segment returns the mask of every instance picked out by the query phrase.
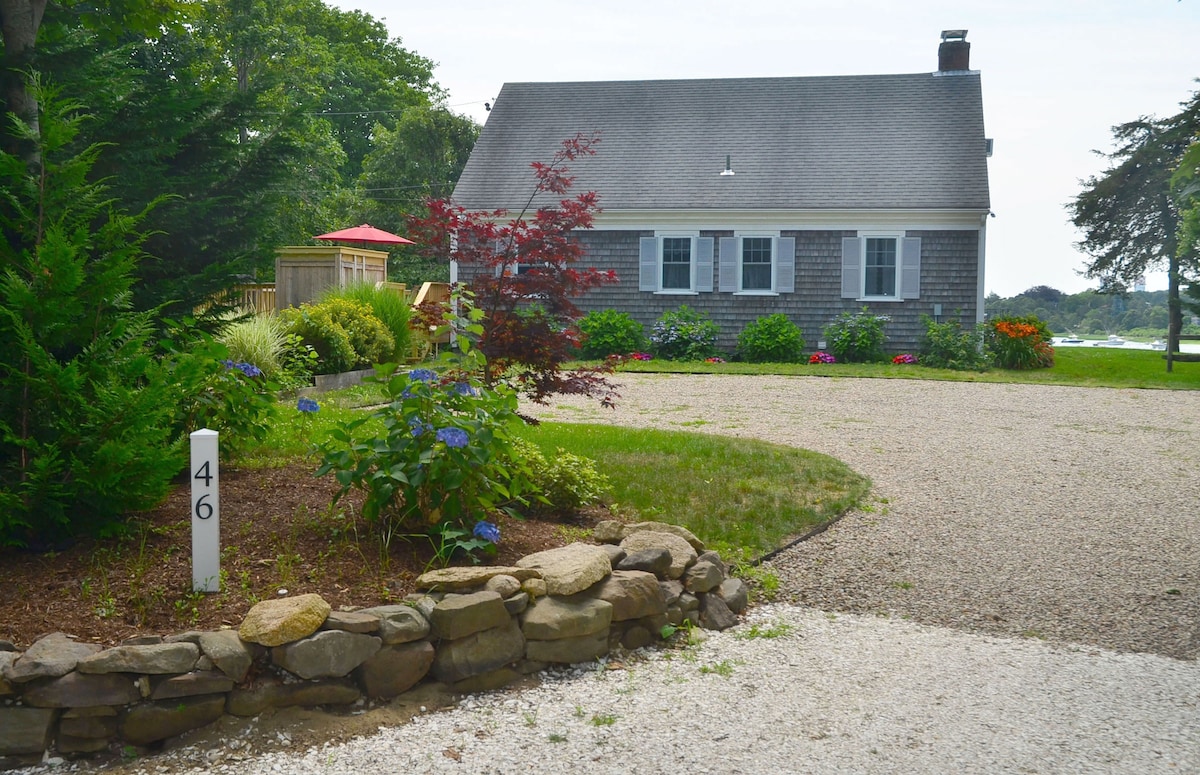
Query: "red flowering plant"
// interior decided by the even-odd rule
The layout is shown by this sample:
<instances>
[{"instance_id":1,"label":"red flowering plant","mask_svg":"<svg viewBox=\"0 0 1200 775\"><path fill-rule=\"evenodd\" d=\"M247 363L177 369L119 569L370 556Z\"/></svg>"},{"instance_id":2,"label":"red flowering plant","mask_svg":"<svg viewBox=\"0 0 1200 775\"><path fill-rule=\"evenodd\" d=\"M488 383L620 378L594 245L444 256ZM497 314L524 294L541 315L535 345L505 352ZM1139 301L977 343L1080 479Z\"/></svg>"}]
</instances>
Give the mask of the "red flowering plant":
<instances>
[{"instance_id":1,"label":"red flowering plant","mask_svg":"<svg viewBox=\"0 0 1200 775\"><path fill-rule=\"evenodd\" d=\"M591 228L598 209L598 195L591 191L567 197L575 178L568 175L567 163L594 154L599 134L580 134L564 141L549 163L532 162L535 185L523 209L513 218L507 210L470 211L446 199L428 202L428 216L410 221L410 232L428 255L457 262L466 275L479 308L484 312L483 329L478 346L486 357L484 383L489 386L505 380L533 401L544 402L551 394L578 394L600 398L603 405L612 406L615 386L606 378L613 368L608 362L567 371L561 365L577 356L579 344L577 321L582 315L572 300L590 289L618 281L615 272L577 266L586 255L583 246L571 235L575 230Z\"/></svg>"},{"instance_id":2,"label":"red flowering plant","mask_svg":"<svg viewBox=\"0 0 1200 775\"><path fill-rule=\"evenodd\" d=\"M835 358L832 354L822 351L818 351L811 355L809 359L809 364L822 364L826 363L831 364L836 362Z\"/></svg>"},{"instance_id":3,"label":"red flowering plant","mask_svg":"<svg viewBox=\"0 0 1200 775\"><path fill-rule=\"evenodd\" d=\"M989 321L986 328L986 344L995 365L1000 368L1011 369L1027 369L1052 367L1054 363L1054 351L1050 344L1051 335L1045 323L1034 315L1020 317L1002 317Z\"/></svg>"},{"instance_id":4,"label":"red flowering plant","mask_svg":"<svg viewBox=\"0 0 1200 775\"><path fill-rule=\"evenodd\" d=\"M897 365L908 364L916 364L918 360L917 357L909 353L902 353L893 357L892 362Z\"/></svg>"}]
</instances>

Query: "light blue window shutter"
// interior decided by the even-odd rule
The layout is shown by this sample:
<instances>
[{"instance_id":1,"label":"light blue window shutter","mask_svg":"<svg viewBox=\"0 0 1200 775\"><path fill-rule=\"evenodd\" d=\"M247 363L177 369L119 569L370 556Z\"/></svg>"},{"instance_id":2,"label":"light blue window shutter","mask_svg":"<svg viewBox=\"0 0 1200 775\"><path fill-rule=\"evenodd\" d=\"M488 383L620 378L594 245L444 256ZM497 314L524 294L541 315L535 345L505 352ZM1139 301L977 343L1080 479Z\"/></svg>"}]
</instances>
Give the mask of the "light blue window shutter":
<instances>
[{"instance_id":1,"label":"light blue window shutter","mask_svg":"<svg viewBox=\"0 0 1200 775\"><path fill-rule=\"evenodd\" d=\"M712 293L713 289L714 238L708 237L699 237L697 241L696 274L696 291Z\"/></svg>"},{"instance_id":2,"label":"light blue window shutter","mask_svg":"<svg viewBox=\"0 0 1200 775\"><path fill-rule=\"evenodd\" d=\"M861 294L861 272L862 238L843 237L842 242L842 263L841 298L859 298Z\"/></svg>"},{"instance_id":3,"label":"light blue window shutter","mask_svg":"<svg viewBox=\"0 0 1200 775\"><path fill-rule=\"evenodd\" d=\"M641 237L640 242L639 275L639 290L653 292L659 290L658 283L658 240L654 237Z\"/></svg>"},{"instance_id":4,"label":"light blue window shutter","mask_svg":"<svg viewBox=\"0 0 1200 775\"><path fill-rule=\"evenodd\" d=\"M776 243L776 293L792 293L795 289L795 238L790 237L786 238L777 238Z\"/></svg>"},{"instance_id":5,"label":"light blue window shutter","mask_svg":"<svg viewBox=\"0 0 1200 775\"><path fill-rule=\"evenodd\" d=\"M738 290L737 274L738 260L738 239L733 237L721 237L719 251L719 291L725 293L732 293Z\"/></svg>"},{"instance_id":6,"label":"light blue window shutter","mask_svg":"<svg viewBox=\"0 0 1200 775\"><path fill-rule=\"evenodd\" d=\"M901 299L916 299L920 297L920 280L921 242L920 238L911 238L907 237L902 239Z\"/></svg>"}]
</instances>

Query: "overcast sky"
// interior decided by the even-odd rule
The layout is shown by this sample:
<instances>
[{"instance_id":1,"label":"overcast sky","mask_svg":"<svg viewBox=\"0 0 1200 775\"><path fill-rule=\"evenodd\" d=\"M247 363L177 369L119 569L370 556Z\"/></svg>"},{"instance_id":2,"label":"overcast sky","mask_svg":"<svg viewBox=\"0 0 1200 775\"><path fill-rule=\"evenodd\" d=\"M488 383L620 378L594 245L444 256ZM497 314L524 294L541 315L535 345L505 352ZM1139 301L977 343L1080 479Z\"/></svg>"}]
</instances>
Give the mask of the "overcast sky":
<instances>
[{"instance_id":1,"label":"overcast sky","mask_svg":"<svg viewBox=\"0 0 1200 775\"><path fill-rule=\"evenodd\" d=\"M996 216L988 226L986 289L1007 297L1039 284L1074 293L1096 285L1078 274L1086 259L1073 245L1079 238L1063 206L1080 191L1080 180L1103 170L1106 161L1091 151L1111 149L1111 127L1146 115L1170 116L1200 87L1200 0L1029 0L959 1L807 0L674 1L452 0L440 3L381 0L333 0L337 7L362 10L383 21L405 47L436 62L435 79L450 92L449 106L482 122L487 119L483 103L494 99L504 82L729 77L770 77L933 72L941 29L968 29L972 69L982 72L986 132L996 143L989 164L992 206ZM1150 274L1148 290L1166 289L1165 274Z\"/></svg>"}]
</instances>

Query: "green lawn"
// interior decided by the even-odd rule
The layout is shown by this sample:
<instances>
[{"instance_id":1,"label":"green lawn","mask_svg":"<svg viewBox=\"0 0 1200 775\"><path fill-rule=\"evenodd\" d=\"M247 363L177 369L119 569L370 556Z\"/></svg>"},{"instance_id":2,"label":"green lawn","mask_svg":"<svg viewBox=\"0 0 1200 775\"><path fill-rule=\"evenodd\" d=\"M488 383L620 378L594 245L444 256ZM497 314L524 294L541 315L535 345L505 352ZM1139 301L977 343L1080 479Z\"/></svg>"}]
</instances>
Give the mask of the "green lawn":
<instances>
[{"instance_id":1,"label":"green lawn","mask_svg":"<svg viewBox=\"0 0 1200 775\"><path fill-rule=\"evenodd\" d=\"M1175 363L1172 373L1166 373L1163 352L1112 347L1058 347L1055 351L1056 364L1053 368L1022 371L994 369L984 372L965 372L927 368L917 365L873 364L772 364L677 362L660 360L627 362L620 370L629 372L768 374L860 378L928 379L951 381L1052 384L1092 387L1102 387L1200 390L1200 363Z\"/></svg>"},{"instance_id":2,"label":"green lawn","mask_svg":"<svg viewBox=\"0 0 1200 775\"><path fill-rule=\"evenodd\" d=\"M610 426L548 422L524 428L520 434L551 457L559 448L594 459L598 470L611 478L614 510L637 520L657 520L683 525L709 544L741 550L755 557L779 546L787 539L834 518L861 500L869 487L868 481L834 458L809 451L751 440L673 431L644 430Z\"/></svg>"}]
</instances>

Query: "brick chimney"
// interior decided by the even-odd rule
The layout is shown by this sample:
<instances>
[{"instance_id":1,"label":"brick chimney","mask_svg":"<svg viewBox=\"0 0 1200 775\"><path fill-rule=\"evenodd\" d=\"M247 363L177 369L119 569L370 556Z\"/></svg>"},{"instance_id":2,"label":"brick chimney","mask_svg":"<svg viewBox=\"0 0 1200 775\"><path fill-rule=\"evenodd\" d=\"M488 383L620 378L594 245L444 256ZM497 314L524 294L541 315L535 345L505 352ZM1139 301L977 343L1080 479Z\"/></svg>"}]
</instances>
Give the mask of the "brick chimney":
<instances>
[{"instance_id":1,"label":"brick chimney","mask_svg":"<svg viewBox=\"0 0 1200 775\"><path fill-rule=\"evenodd\" d=\"M945 30L940 33L942 41L938 50L938 72L965 71L969 70L970 43L966 41L967 30Z\"/></svg>"}]
</instances>

